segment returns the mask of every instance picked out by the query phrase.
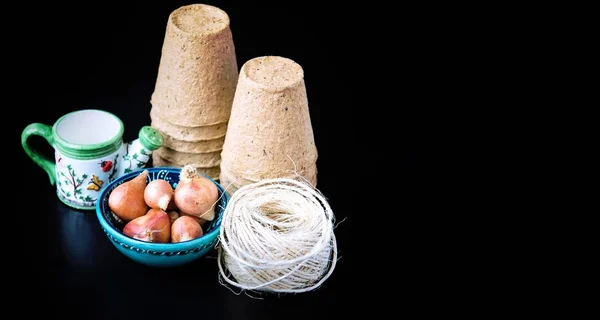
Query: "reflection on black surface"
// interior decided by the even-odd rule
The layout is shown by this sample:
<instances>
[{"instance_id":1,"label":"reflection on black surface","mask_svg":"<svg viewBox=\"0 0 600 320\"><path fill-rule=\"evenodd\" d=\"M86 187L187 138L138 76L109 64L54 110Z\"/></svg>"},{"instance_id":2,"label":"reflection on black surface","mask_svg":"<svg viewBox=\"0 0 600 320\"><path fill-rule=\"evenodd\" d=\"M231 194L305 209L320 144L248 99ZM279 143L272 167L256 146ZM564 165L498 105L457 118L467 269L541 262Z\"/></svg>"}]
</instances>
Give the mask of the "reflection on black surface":
<instances>
[{"instance_id":1,"label":"reflection on black surface","mask_svg":"<svg viewBox=\"0 0 600 320\"><path fill-rule=\"evenodd\" d=\"M69 290L62 296L67 302L68 310L80 318L94 318L105 319L112 315L117 314L124 318L134 317L185 318L196 315L193 310L202 309L202 317L208 319L245 319L250 314L268 315L281 314L299 302L313 306L320 303L329 305L336 300L324 287L318 291L297 296L279 297L275 295L256 295L266 300L251 299L244 293L236 294L219 284L216 251L209 252L207 256L184 266L168 268L158 268L148 267L130 260L118 251L104 233L97 219L95 210L84 211L70 208L49 194L45 196L47 202L54 202L54 210L47 211L48 243L48 257L45 268L39 275L54 286L52 290ZM124 304L145 306L148 302L149 297L146 293L160 294L167 298L167 307L153 308L123 308ZM63 304L59 314L64 314Z\"/></svg>"},{"instance_id":2,"label":"reflection on black surface","mask_svg":"<svg viewBox=\"0 0 600 320\"><path fill-rule=\"evenodd\" d=\"M69 207L56 198L56 210L58 222L58 228L57 232L59 237L59 251L67 261L67 264L72 267L92 267L101 262L98 258L105 255L106 249L110 249L111 244L104 234L97 219L95 210L79 210Z\"/></svg>"}]
</instances>

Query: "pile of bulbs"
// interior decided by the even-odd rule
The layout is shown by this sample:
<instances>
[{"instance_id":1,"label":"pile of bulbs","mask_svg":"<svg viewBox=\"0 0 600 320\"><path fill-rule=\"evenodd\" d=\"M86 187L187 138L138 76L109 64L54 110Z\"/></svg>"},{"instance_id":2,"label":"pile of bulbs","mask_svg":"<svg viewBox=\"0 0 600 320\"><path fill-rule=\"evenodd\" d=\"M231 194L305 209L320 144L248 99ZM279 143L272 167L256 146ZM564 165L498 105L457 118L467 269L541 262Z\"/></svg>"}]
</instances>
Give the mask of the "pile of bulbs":
<instances>
[{"instance_id":1,"label":"pile of bulbs","mask_svg":"<svg viewBox=\"0 0 600 320\"><path fill-rule=\"evenodd\" d=\"M109 197L108 203L113 214L126 224L123 230L125 235L142 241L160 243L174 243L192 240L203 236L202 225L207 221L213 221L215 214L214 210L218 197L218 190L216 186L211 180L199 175L193 166L185 166L181 169L180 180L175 189L166 180L158 179L147 183L148 170L145 170L133 179L121 184L112 191Z\"/></svg>"}]
</instances>

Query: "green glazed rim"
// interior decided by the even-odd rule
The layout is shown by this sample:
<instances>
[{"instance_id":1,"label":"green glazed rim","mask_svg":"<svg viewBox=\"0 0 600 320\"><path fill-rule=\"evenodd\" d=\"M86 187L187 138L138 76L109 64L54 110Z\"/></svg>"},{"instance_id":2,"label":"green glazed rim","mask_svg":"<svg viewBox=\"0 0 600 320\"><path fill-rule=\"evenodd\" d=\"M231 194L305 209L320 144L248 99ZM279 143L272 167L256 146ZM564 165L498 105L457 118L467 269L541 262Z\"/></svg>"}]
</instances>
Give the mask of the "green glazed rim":
<instances>
[{"instance_id":1,"label":"green glazed rim","mask_svg":"<svg viewBox=\"0 0 600 320\"><path fill-rule=\"evenodd\" d=\"M54 140L55 147L64 155L70 158L75 159L86 160L93 159L105 156L117 151L123 144L122 138L124 131L124 125L120 118L112 113L103 110L95 109L87 109L83 110L79 110L68 113L64 115L56 121L52 128L52 133ZM117 134L109 140L95 144L81 144L71 143L65 140L57 134L57 127L65 118L75 113L81 112L83 111L99 111L113 116L119 122L119 130Z\"/></svg>"}]
</instances>

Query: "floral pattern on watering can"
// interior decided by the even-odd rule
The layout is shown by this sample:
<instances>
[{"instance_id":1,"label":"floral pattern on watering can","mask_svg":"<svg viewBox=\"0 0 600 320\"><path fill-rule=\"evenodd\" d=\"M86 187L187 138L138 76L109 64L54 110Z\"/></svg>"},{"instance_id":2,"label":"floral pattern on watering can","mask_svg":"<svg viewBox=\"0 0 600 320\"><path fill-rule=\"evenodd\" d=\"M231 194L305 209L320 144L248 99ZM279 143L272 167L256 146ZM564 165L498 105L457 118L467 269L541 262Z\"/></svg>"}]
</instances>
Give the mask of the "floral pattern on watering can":
<instances>
[{"instance_id":1,"label":"floral pattern on watering can","mask_svg":"<svg viewBox=\"0 0 600 320\"><path fill-rule=\"evenodd\" d=\"M103 187L118 177L122 175L145 167L150 158L151 152L142 145L138 139L124 144L118 151L103 158L91 160L82 160L72 159L62 156L60 152L56 150L55 155L57 183L57 194L60 200L74 206L89 208L94 207L99 194Z\"/></svg>"}]
</instances>

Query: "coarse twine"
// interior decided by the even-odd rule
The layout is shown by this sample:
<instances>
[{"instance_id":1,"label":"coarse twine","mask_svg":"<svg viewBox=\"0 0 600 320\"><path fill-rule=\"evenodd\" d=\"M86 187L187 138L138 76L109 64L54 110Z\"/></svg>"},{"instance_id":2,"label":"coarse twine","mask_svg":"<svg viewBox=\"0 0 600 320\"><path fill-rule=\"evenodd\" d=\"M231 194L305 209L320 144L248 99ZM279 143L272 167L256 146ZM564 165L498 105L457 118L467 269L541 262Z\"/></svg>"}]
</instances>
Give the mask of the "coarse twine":
<instances>
[{"instance_id":1,"label":"coarse twine","mask_svg":"<svg viewBox=\"0 0 600 320\"><path fill-rule=\"evenodd\" d=\"M225 208L220 229L218 252L219 279L222 285L228 286L224 282L244 290L284 293L297 293L311 291L322 285L334 271L337 260L337 242L333 231L335 217L325 197L309 184L286 178L264 180L243 186L231 198Z\"/></svg>"}]
</instances>

